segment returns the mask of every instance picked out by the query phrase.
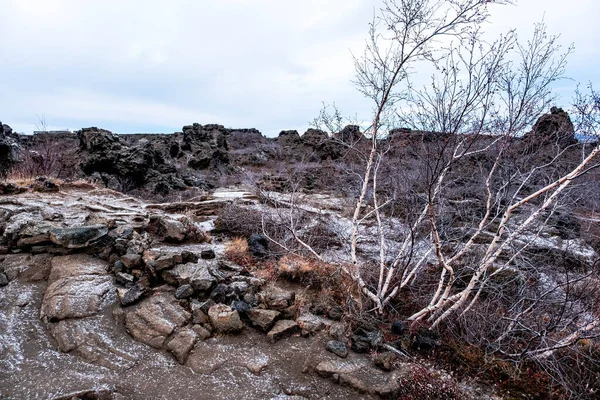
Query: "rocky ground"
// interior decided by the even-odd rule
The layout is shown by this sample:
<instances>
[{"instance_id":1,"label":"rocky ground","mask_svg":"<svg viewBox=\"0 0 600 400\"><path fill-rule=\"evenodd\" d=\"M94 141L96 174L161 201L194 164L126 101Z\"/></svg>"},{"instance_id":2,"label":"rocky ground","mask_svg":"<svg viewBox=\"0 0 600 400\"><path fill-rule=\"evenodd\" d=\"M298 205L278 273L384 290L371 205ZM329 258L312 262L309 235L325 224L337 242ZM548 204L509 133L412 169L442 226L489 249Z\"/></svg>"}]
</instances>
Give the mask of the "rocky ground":
<instances>
[{"instance_id":1,"label":"rocky ground","mask_svg":"<svg viewBox=\"0 0 600 400\"><path fill-rule=\"evenodd\" d=\"M299 299L304 288L289 282L268 282L222 256L226 244L208 235L216 210L233 200L249 204L256 200L242 191L222 191L183 203L149 204L123 194L85 184L56 187L38 182L45 192L13 188L13 194L0 197L0 364L0 399L233 399L313 399L392 398L430 391L440 398L485 398L484 393L453 380L450 375L399 357L395 352L381 350L379 337L368 332L352 338L353 348L357 343L372 354L351 351L343 324L334 317L312 315Z\"/></svg>"}]
</instances>

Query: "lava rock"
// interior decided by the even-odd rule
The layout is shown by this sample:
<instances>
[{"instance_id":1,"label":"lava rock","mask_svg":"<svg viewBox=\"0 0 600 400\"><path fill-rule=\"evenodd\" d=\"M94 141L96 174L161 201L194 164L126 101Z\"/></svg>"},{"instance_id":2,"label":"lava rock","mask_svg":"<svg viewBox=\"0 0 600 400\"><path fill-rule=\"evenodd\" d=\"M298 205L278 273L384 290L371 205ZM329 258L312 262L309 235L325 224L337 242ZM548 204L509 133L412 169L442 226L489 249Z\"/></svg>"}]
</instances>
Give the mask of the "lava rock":
<instances>
[{"instance_id":1,"label":"lava rock","mask_svg":"<svg viewBox=\"0 0 600 400\"><path fill-rule=\"evenodd\" d=\"M90 243L99 239L107 235L108 233L108 227L104 225L93 225L88 226L65 228L54 228L50 229L50 240L54 243L60 246L71 249L78 249L88 247Z\"/></svg>"},{"instance_id":2,"label":"lava rock","mask_svg":"<svg viewBox=\"0 0 600 400\"><path fill-rule=\"evenodd\" d=\"M204 259L214 259L216 256L214 250L210 249L206 250L203 250L201 253L201 258Z\"/></svg>"},{"instance_id":3,"label":"lava rock","mask_svg":"<svg viewBox=\"0 0 600 400\"><path fill-rule=\"evenodd\" d=\"M138 282L129 288L128 289L118 288L117 291L118 297L121 304L124 307L134 304L140 300L148 290L145 286Z\"/></svg>"},{"instance_id":4,"label":"lava rock","mask_svg":"<svg viewBox=\"0 0 600 400\"><path fill-rule=\"evenodd\" d=\"M280 316L280 312L273 310L267 310L254 308L248 311L247 310L247 315L252 325L266 332L273 326L276 320Z\"/></svg>"},{"instance_id":5,"label":"lava rock","mask_svg":"<svg viewBox=\"0 0 600 400\"><path fill-rule=\"evenodd\" d=\"M178 287L175 293L175 298L178 299L184 299L189 297L193 295L194 293L194 289L191 285L187 284Z\"/></svg>"},{"instance_id":6,"label":"lava rock","mask_svg":"<svg viewBox=\"0 0 600 400\"><path fill-rule=\"evenodd\" d=\"M326 349L327 350L333 353L342 358L346 358L348 355L348 350L346 346L343 342L339 341L332 340L327 342Z\"/></svg>"},{"instance_id":7,"label":"lava rock","mask_svg":"<svg viewBox=\"0 0 600 400\"><path fill-rule=\"evenodd\" d=\"M408 330L408 326L406 322L400 321L394 321L392 324L391 329L391 333L397 335L403 335Z\"/></svg>"},{"instance_id":8,"label":"lava rock","mask_svg":"<svg viewBox=\"0 0 600 400\"><path fill-rule=\"evenodd\" d=\"M267 339L270 343L274 343L299 331L299 326L295 321L291 320L278 320L275 324L271 330L267 334Z\"/></svg>"},{"instance_id":9,"label":"lava rock","mask_svg":"<svg viewBox=\"0 0 600 400\"><path fill-rule=\"evenodd\" d=\"M0 287L2 287L7 286L9 282L8 278L5 273L0 273Z\"/></svg>"},{"instance_id":10,"label":"lava rock","mask_svg":"<svg viewBox=\"0 0 600 400\"><path fill-rule=\"evenodd\" d=\"M243 328L243 324L237 311L232 309L232 308L223 304L216 304L209 309L208 314L212 325L217 332L226 333L233 333L241 331Z\"/></svg>"},{"instance_id":11,"label":"lava rock","mask_svg":"<svg viewBox=\"0 0 600 400\"><path fill-rule=\"evenodd\" d=\"M248 250L256 257L262 258L268 256L269 240L263 235L254 233L250 236L248 240Z\"/></svg>"}]
</instances>

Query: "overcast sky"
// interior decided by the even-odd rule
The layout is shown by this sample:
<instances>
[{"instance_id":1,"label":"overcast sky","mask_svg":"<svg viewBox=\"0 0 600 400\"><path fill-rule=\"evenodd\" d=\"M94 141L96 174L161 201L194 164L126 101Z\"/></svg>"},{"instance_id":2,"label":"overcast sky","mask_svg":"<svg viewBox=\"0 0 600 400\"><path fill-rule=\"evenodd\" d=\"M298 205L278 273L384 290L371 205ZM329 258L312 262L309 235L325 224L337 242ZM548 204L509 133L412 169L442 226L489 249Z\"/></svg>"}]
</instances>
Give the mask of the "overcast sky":
<instances>
[{"instance_id":1,"label":"overcast sky","mask_svg":"<svg viewBox=\"0 0 600 400\"><path fill-rule=\"evenodd\" d=\"M370 107L350 83L353 75L351 52L359 53L363 47L368 24L380 0L27 0L0 0L0 120L22 133L34 131L38 115L44 115L50 128L68 128L74 130L88 126L99 126L119 133L179 131L182 126L193 122L222 124L228 127L255 127L268 136L274 136L284 129L296 129L303 132L318 113L322 102L335 102L345 113L363 115ZM518 6L492 7L493 23L485 28L493 33L515 28L526 37L535 22L545 18L550 33L561 34L561 44L575 43L576 50L569 60L567 72L575 81L563 81L558 89L567 105L576 81L600 83L600 23L600 2L596 0L520 0Z\"/></svg>"}]
</instances>

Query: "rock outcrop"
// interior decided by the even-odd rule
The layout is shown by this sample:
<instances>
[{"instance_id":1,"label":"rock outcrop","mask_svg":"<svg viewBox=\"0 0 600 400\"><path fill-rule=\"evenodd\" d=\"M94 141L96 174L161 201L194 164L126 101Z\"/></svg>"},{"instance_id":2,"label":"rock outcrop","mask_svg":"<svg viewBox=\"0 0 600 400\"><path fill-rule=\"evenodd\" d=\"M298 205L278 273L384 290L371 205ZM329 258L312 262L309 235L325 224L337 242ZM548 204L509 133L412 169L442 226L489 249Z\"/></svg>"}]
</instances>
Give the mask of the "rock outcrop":
<instances>
[{"instance_id":1,"label":"rock outcrop","mask_svg":"<svg viewBox=\"0 0 600 400\"><path fill-rule=\"evenodd\" d=\"M18 136L13 132L11 127L0 122L0 178L4 178L17 159L16 153L18 149L18 144L19 140Z\"/></svg>"},{"instance_id":2,"label":"rock outcrop","mask_svg":"<svg viewBox=\"0 0 600 400\"><path fill-rule=\"evenodd\" d=\"M575 136L574 126L568 113L561 108L552 107L550 113L542 115L533 126L532 131L524 136L524 142L533 147L538 148L547 145L556 145L562 148L578 143Z\"/></svg>"}]
</instances>

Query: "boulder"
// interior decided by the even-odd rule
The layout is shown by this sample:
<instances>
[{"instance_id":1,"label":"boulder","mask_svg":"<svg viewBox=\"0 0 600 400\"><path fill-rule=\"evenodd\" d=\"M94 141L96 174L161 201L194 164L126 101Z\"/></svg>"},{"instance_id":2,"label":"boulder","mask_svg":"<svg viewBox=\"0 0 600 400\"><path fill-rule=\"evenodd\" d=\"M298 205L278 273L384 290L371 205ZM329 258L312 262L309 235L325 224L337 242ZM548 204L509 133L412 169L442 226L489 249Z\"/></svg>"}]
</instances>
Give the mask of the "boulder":
<instances>
[{"instance_id":1,"label":"boulder","mask_svg":"<svg viewBox=\"0 0 600 400\"><path fill-rule=\"evenodd\" d=\"M165 242L180 243L186 239L188 229L182 222L170 219L163 216L153 215L150 218L150 223L149 227L156 235L161 237Z\"/></svg>"},{"instance_id":2,"label":"boulder","mask_svg":"<svg viewBox=\"0 0 600 400\"><path fill-rule=\"evenodd\" d=\"M277 311L273 310L269 310L254 308L247 312L248 319L250 320L252 325L264 331L268 331L273 325L281 313Z\"/></svg>"},{"instance_id":3,"label":"boulder","mask_svg":"<svg viewBox=\"0 0 600 400\"><path fill-rule=\"evenodd\" d=\"M48 279L48 283L41 306L40 317L46 321L56 321L68 318L80 318L94 315L110 303L111 299L110 293L113 289L112 278L107 272L107 264L101 260L86 254L77 254L53 258L51 262L51 271Z\"/></svg>"},{"instance_id":4,"label":"boulder","mask_svg":"<svg viewBox=\"0 0 600 400\"><path fill-rule=\"evenodd\" d=\"M274 286L269 286L262 291L258 294L259 299L267 308L275 310L283 310L294 304L295 298L295 292L282 289L278 287Z\"/></svg>"},{"instance_id":5,"label":"boulder","mask_svg":"<svg viewBox=\"0 0 600 400\"><path fill-rule=\"evenodd\" d=\"M271 330L267 334L267 339L270 343L274 343L283 338L290 336L295 333L299 331L299 326L295 321L289 320L278 320L275 324Z\"/></svg>"},{"instance_id":6,"label":"boulder","mask_svg":"<svg viewBox=\"0 0 600 400\"><path fill-rule=\"evenodd\" d=\"M193 348L198 339L198 334L192 329L188 328L184 328L175 333L165 346L174 356L179 364L185 364L185 363L190 352Z\"/></svg>"},{"instance_id":7,"label":"boulder","mask_svg":"<svg viewBox=\"0 0 600 400\"><path fill-rule=\"evenodd\" d=\"M53 228L49 230L50 240L54 243L60 246L71 249L78 249L88 247L93 242L107 235L108 233L108 227L104 225L93 225L89 226L64 228Z\"/></svg>"},{"instance_id":8,"label":"boulder","mask_svg":"<svg viewBox=\"0 0 600 400\"><path fill-rule=\"evenodd\" d=\"M125 328L135 339L156 348L162 348L167 338L174 332L176 328L184 326L191 319L191 315L167 294L162 294L144 299L139 305L126 309L125 314Z\"/></svg>"},{"instance_id":9,"label":"boulder","mask_svg":"<svg viewBox=\"0 0 600 400\"><path fill-rule=\"evenodd\" d=\"M226 333L233 333L241 331L243 328L243 324L237 311L228 306L221 304L216 304L209 309L208 314L212 325L217 332Z\"/></svg>"},{"instance_id":10,"label":"boulder","mask_svg":"<svg viewBox=\"0 0 600 400\"><path fill-rule=\"evenodd\" d=\"M254 233L250 236L248 240L248 250L256 257L264 257L268 255L269 241L264 235Z\"/></svg>"},{"instance_id":11,"label":"boulder","mask_svg":"<svg viewBox=\"0 0 600 400\"><path fill-rule=\"evenodd\" d=\"M346 358L348 355L348 350L346 346L343 342L339 341L331 340L333 341L328 341L326 345L326 350L331 352L342 358Z\"/></svg>"},{"instance_id":12,"label":"boulder","mask_svg":"<svg viewBox=\"0 0 600 400\"><path fill-rule=\"evenodd\" d=\"M192 263L180 264L169 270L162 271L162 276L165 281L173 285L178 286L186 284L191 284L194 289L201 292L210 290L211 287L216 283L217 279L210 273L208 264L204 262L202 263Z\"/></svg>"},{"instance_id":13,"label":"boulder","mask_svg":"<svg viewBox=\"0 0 600 400\"><path fill-rule=\"evenodd\" d=\"M146 286L139 282L133 285L127 289L121 288L117 289L117 292L121 305L125 307L136 303L147 293L148 289Z\"/></svg>"}]
</instances>

